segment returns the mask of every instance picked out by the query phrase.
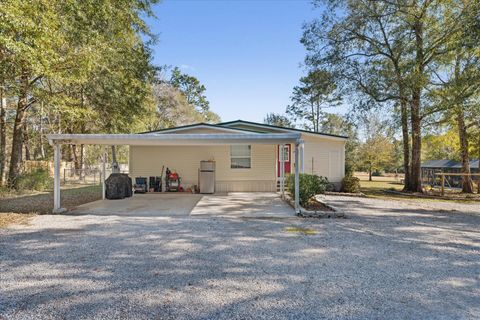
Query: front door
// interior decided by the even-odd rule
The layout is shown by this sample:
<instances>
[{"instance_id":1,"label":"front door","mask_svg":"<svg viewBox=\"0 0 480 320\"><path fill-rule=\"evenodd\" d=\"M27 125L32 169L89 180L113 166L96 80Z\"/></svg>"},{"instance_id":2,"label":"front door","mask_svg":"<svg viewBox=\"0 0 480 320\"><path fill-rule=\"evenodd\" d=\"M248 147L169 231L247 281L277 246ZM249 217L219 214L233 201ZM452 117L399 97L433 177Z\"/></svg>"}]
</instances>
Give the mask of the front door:
<instances>
[{"instance_id":1,"label":"front door","mask_svg":"<svg viewBox=\"0 0 480 320\"><path fill-rule=\"evenodd\" d=\"M284 148L284 159L285 171L284 169L285 174L289 174L291 171L291 150L290 145L285 145ZM281 168L280 157L280 146L277 146L277 162L278 160L277 168L278 168L277 172L277 176L280 177Z\"/></svg>"}]
</instances>

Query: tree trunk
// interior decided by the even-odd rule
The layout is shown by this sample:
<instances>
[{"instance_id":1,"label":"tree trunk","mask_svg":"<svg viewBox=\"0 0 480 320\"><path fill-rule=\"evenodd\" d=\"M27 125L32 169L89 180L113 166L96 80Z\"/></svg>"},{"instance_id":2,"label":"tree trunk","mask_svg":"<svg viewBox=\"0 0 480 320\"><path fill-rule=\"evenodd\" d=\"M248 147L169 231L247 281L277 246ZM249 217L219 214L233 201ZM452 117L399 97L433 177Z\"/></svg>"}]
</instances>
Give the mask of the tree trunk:
<instances>
[{"instance_id":1,"label":"tree trunk","mask_svg":"<svg viewBox=\"0 0 480 320\"><path fill-rule=\"evenodd\" d=\"M414 93L413 96L411 109L412 117L411 121L412 123L412 149L411 172L410 186L409 190L415 192L422 192L421 177L421 129L420 106L420 97L418 93Z\"/></svg>"},{"instance_id":2,"label":"tree trunk","mask_svg":"<svg viewBox=\"0 0 480 320\"><path fill-rule=\"evenodd\" d=\"M119 171L119 167L116 156L116 148L113 144L111 147L112 151L112 173L118 173Z\"/></svg>"},{"instance_id":3,"label":"tree trunk","mask_svg":"<svg viewBox=\"0 0 480 320\"><path fill-rule=\"evenodd\" d=\"M24 122L23 132L24 138L25 157L25 160L31 160L31 155L30 151L29 138L28 130L27 117L25 117Z\"/></svg>"},{"instance_id":4,"label":"tree trunk","mask_svg":"<svg viewBox=\"0 0 480 320\"><path fill-rule=\"evenodd\" d=\"M80 163L80 179L83 180L85 179L85 160L84 162L85 156L85 147L82 143L80 146L79 165Z\"/></svg>"},{"instance_id":5,"label":"tree trunk","mask_svg":"<svg viewBox=\"0 0 480 320\"><path fill-rule=\"evenodd\" d=\"M0 87L0 186L3 186L5 181L6 158L6 98L4 94L3 87Z\"/></svg>"},{"instance_id":6,"label":"tree trunk","mask_svg":"<svg viewBox=\"0 0 480 320\"><path fill-rule=\"evenodd\" d=\"M408 109L407 102L404 100L400 101L401 107L401 122L402 128L403 150L403 160L404 176L405 174L404 181L404 186L403 190L406 191L411 189L410 180L411 180L410 173L410 143L408 123Z\"/></svg>"},{"instance_id":7,"label":"tree trunk","mask_svg":"<svg viewBox=\"0 0 480 320\"><path fill-rule=\"evenodd\" d=\"M45 158L45 152L43 140L43 102L41 102L40 115L39 134L39 142L40 156L43 161Z\"/></svg>"},{"instance_id":8,"label":"tree trunk","mask_svg":"<svg viewBox=\"0 0 480 320\"><path fill-rule=\"evenodd\" d=\"M372 178L372 168L373 167L369 166L369 181L373 181Z\"/></svg>"},{"instance_id":9,"label":"tree trunk","mask_svg":"<svg viewBox=\"0 0 480 320\"><path fill-rule=\"evenodd\" d=\"M17 187L17 179L20 174L22 162L23 137L23 131L26 112L27 100L27 95L23 94L18 100L16 113L13 130L12 146L10 162L8 178L8 183L9 187L13 188Z\"/></svg>"},{"instance_id":10,"label":"tree trunk","mask_svg":"<svg viewBox=\"0 0 480 320\"><path fill-rule=\"evenodd\" d=\"M460 142L460 149L462 161L462 173L469 174L471 173L470 167L470 163L469 152L468 150L469 146L467 134L467 129L465 124L464 113L461 107L456 108L457 113L456 117L457 123ZM467 193L473 193L473 185L472 180L470 176L462 176L462 192Z\"/></svg>"},{"instance_id":11,"label":"tree trunk","mask_svg":"<svg viewBox=\"0 0 480 320\"><path fill-rule=\"evenodd\" d=\"M75 172L77 173L80 168L80 162L77 153L77 146L75 145L71 145L72 151L71 151L73 158Z\"/></svg>"},{"instance_id":12,"label":"tree trunk","mask_svg":"<svg viewBox=\"0 0 480 320\"><path fill-rule=\"evenodd\" d=\"M422 192L421 175L421 115L420 117L421 109L421 101L424 72L424 62L423 39L423 25L421 21L417 21L414 26L415 42L415 78L413 79L414 83L412 89L411 114L412 138L412 147L411 170L410 174L411 176L409 190L415 192Z\"/></svg>"}]
</instances>

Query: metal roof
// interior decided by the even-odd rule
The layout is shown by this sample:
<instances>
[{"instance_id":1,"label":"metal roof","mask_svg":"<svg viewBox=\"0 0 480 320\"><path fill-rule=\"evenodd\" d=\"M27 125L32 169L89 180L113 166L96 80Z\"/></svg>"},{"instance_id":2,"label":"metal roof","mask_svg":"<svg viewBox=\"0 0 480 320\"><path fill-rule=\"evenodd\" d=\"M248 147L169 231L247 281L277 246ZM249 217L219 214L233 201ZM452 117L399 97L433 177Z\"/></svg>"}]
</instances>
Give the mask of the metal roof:
<instances>
[{"instance_id":1,"label":"metal roof","mask_svg":"<svg viewBox=\"0 0 480 320\"><path fill-rule=\"evenodd\" d=\"M236 124L242 124L261 127L268 128L276 129L289 132L299 132L308 134L317 135L328 137L344 139L348 139L350 137L340 135L330 134L305 130L294 128L289 128L283 127L267 124L253 122L242 120L236 120L232 121L219 123L216 125L221 126L230 126Z\"/></svg>"},{"instance_id":2,"label":"metal roof","mask_svg":"<svg viewBox=\"0 0 480 320\"><path fill-rule=\"evenodd\" d=\"M243 134L151 134L50 134L46 135L50 144L80 144L103 145L142 145L146 146L159 145L220 145L243 144L278 144L285 143L300 142L300 133L262 134L248 133Z\"/></svg>"},{"instance_id":3,"label":"metal roof","mask_svg":"<svg viewBox=\"0 0 480 320\"><path fill-rule=\"evenodd\" d=\"M175 132L192 129L197 128L207 128L216 129L224 131L236 132L240 133L244 132L249 133L262 133L262 132L240 128L235 128L213 124L200 122L198 123L186 125L174 127L160 129L156 130L142 132L139 134L162 134L170 132Z\"/></svg>"},{"instance_id":4,"label":"metal roof","mask_svg":"<svg viewBox=\"0 0 480 320\"><path fill-rule=\"evenodd\" d=\"M458 161L451 160L445 159L441 159L443 160L433 160L427 161L421 164L422 169L423 168L460 168L462 167L462 163ZM477 160L470 160L470 167L473 168L478 168L479 162L478 158Z\"/></svg>"}]
</instances>

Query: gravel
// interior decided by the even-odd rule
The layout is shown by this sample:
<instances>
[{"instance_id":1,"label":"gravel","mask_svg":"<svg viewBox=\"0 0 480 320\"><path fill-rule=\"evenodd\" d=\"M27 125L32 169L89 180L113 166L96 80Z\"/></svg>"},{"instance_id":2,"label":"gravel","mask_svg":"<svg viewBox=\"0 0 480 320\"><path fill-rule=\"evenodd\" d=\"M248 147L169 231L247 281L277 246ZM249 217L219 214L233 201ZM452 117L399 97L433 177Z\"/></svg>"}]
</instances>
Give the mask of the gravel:
<instances>
[{"instance_id":1,"label":"gravel","mask_svg":"<svg viewBox=\"0 0 480 320\"><path fill-rule=\"evenodd\" d=\"M480 259L479 205L410 202L346 197L326 196L329 202L345 211L349 219L310 219L290 218L280 219L189 217L63 216L44 215L35 217L30 224L0 230L0 319L49 319L53 318L94 319L349 319L379 318L402 319L480 319L480 288L479 281ZM317 233L287 232L300 228L314 229Z\"/></svg>"}]
</instances>

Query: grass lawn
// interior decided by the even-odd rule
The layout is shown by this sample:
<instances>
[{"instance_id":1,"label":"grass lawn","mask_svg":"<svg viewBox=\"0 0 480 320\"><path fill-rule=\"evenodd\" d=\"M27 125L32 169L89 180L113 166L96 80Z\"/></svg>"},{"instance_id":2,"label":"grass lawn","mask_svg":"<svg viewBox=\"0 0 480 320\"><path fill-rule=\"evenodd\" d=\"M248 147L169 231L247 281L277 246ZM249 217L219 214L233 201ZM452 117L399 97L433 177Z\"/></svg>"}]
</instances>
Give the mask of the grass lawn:
<instances>
[{"instance_id":1,"label":"grass lawn","mask_svg":"<svg viewBox=\"0 0 480 320\"><path fill-rule=\"evenodd\" d=\"M7 194L3 194L0 200L0 213L24 213L51 214L53 207L53 191L46 191L48 192L25 193L17 194L13 193ZM94 186L67 186L61 190L62 206L68 209L70 209L81 204L101 199L101 186L96 185Z\"/></svg>"},{"instance_id":2,"label":"grass lawn","mask_svg":"<svg viewBox=\"0 0 480 320\"><path fill-rule=\"evenodd\" d=\"M361 191L367 195L374 196L385 195L385 190L391 190L400 191L403 189L403 185L400 180L401 179L396 180L395 178L391 177L372 177L372 181L368 181L368 176L357 175L360 179L361 187Z\"/></svg>"},{"instance_id":3,"label":"grass lawn","mask_svg":"<svg viewBox=\"0 0 480 320\"><path fill-rule=\"evenodd\" d=\"M382 177L372 177L373 182L368 180L368 175L360 173L357 173L354 175L360 178L361 190L367 197L376 198L386 199L391 200L404 200L406 199L418 201L450 201L462 203L469 203L474 202L473 200L457 199L440 199L422 198L405 194L398 194L388 193L389 190L394 191L400 191L403 189L403 185L401 182L402 177L397 178L388 176Z\"/></svg>"}]
</instances>

